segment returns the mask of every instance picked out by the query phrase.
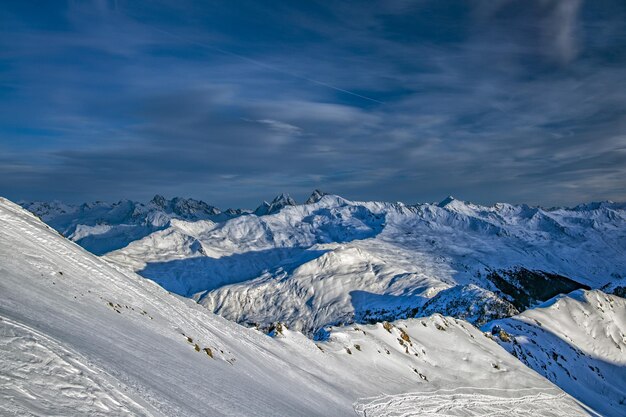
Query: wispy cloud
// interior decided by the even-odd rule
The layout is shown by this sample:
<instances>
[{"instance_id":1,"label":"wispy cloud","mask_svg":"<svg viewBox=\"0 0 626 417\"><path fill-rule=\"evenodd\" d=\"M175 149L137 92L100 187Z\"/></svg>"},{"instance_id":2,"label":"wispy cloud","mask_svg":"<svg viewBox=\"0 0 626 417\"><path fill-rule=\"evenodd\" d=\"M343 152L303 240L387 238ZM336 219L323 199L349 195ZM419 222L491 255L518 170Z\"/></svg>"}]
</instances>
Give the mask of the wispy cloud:
<instances>
[{"instance_id":1,"label":"wispy cloud","mask_svg":"<svg viewBox=\"0 0 626 417\"><path fill-rule=\"evenodd\" d=\"M269 119L262 119L254 121L267 126L272 130L282 134L298 136L302 134L302 129L296 126L290 124L275 120Z\"/></svg>"}]
</instances>

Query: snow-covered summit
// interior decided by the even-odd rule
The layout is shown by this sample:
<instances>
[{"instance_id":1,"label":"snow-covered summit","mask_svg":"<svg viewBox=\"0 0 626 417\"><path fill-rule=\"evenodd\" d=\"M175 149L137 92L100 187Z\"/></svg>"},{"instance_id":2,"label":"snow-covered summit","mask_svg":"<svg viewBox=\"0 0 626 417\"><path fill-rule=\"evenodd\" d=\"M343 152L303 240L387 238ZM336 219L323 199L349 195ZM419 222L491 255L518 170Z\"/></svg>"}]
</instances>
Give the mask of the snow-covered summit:
<instances>
[{"instance_id":1,"label":"snow-covered summit","mask_svg":"<svg viewBox=\"0 0 626 417\"><path fill-rule=\"evenodd\" d=\"M438 206L443 208L444 207L456 200L453 196L449 196L447 197L438 203Z\"/></svg>"},{"instance_id":2,"label":"snow-covered summit","mask_svg":"<svg viewBox=\"0 0 626 417\"><path fill-rule=\"evenodd\" d=\"M156 195L149 203L162 210L167 213L171 213L176 215L185 220L191 220L211 216L215 216L221 213L219 209L204 202L192 199L187 199L176 197L170 200L160 195Z\"/></svg>"},{"instance_id":3,"label":"snow-covered summit","mask_svg":"<svg viewBox=\"0 0 626 417\"><path fill-rule=\"evenodd\" d=\"M279 212L283 208L287 206L296 206L297 204L295 200L288 194L282 193L274 198L271 203L264 201L254 212L255 215L260 216L272 214Z\"/></svg>"},{"instance_id":4,"label":"snow-covered summit","mask_svg":"<svg viewBox=\"0 0 626 417\"><path fill-rule=\"evenodd\" d=\"M306 200L305 204L310 204L317 203L324 196L328 194L317 189L316 188L307 200Z\"/></svg>"}]
</instances>

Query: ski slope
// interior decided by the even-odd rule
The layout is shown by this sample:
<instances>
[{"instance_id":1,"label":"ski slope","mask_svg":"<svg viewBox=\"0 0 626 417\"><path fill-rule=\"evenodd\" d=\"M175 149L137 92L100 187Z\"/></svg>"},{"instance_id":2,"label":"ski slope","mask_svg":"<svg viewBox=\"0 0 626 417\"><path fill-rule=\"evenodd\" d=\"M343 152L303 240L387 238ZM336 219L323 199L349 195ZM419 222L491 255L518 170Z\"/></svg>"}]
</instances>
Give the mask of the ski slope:
<instances>
[{"instance_id":1,"label":"ski slope","mask_svg":"<svg viewBox=\"0 0 626 417\"><path fill-rule=\"evenodd\" d=\"M441 396L441 409L429 408L431 415L444 416L451 409L460 410L464 404L484 402L485 396L497 397L501 411L531 410L532 415L553 415L554 410L566 410L570 416L589 415L582 405L513 357L490 338L466 322L439 315L390 323L331 328L325 342L315 342L281 325L274 327L273 336L229 322L190 300L171 294L152 282L100 259L55 232L34 216L7 200L0 199L0 410L1 415L173 416L294 416L350 416L369 408L380 409L381 395L391 409L411 413L423 409L421 393L464 391L463 395ZM539 394L553 398L550 402L536 401Z\"/></svg>"}]
</instances>

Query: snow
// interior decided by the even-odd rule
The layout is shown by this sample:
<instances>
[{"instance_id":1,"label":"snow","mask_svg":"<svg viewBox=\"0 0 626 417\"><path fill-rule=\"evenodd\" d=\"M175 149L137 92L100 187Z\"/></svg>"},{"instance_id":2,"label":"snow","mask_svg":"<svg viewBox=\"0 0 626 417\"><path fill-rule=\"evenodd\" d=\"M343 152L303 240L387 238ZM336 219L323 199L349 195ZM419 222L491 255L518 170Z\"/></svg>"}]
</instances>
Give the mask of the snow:
<instances>
[{"instance_id":1,"label":"snow","mask_svg":"<svg viewBox=\"0 0 626 417\"><path fill-rule=\"evenodd\" d=\"M62 234L94 253L101 254L124 247L129 243L169 226L174 219L223 221L244 214L244 211L228 210L222 213L219 209L204 202L192 199L174 198L170 200L157 194L149 203L142 203L126 200L110 204L101 201L79 205L69 205L58 202L22 202L21 205L41 218Z\"/></svg>"},{"instance_id":2,"label":"snow","mask_svg":"<svg viewBox=\"0 0 626 417\"><path fill-rule=\"evenodd\" d=\"M503 276L520 268L531 272L557 274L571 279L575 289L585 285L596 289L626 276L626 205L607 202L569 208L548 209L500 203L493 206L482 206L449 197L438 204L405 205L401 203L357 202L316 192L307 205L285 204L277 213L266 215L245 215L221 223L180 222L106 255L109 260L154 280L168 290L193 299L231 320L266 327L279 320L312 336L331 324L387 320L437 312L467 319L479 325L493 319L510 316L518 312L520 303L496 285L489 274L496 272ZM287 195L280 195L272 204L292 200ZM531 295L525 296L532 304L546 299L535 299ZM559 292L555 281L551 296Z\"/></svg>"},{"instance_id":3,"label":"snow","mask_svg":"<svg viewBox=\"0 0 626 417\"><path fill-rule=\"evenodd\" d=\"M494 395L494 390L487 393L476 390L466 393L461 390L442 390L431 393L419 392L395 395L384 395L361 401L354 405L359 416L367 417L386 416L384 417L403 416L435 417L440 416L480 416L503 415L514 417L531 417L539 415L556 417L580 415L580 410L577 406L570 403L564 395L545 392L536 393L531 390L522 390L515 396L508 396Z\"/></svg>"},{"instance_id":4,"label":"snow","mask_svg":"<svg viewBox=\"0 0 626 417\"><path fill-rule=\"evenodd\" d=\"M0 344L3 354L0 364L0 397L8 402L0 406L0 412L12 413L16 415L66 415L70 413L77 415L136 415L145 414L145 409L133 401L99 375L102 371L89 366L82 362L79 357L43 334L11 320L4 318L0 324Z\"/></svg>"},{"instance_id":5,"label":"snow","mask_svg":"<svg viewBox=\"0 0 626 417\"><path fill-rule=\"evenodd\" d=\"M317 189L315 190L314 190L310 197L305 201L305 204L313 204L318 202L324 196L328 194L324 192Z\"/></svg>"},{"instance_id":6,"label":"snow","mask_svg":"<svg viewBox=\"0 0 626 417\"><path fill-rule=\"evenodd\" d=\"M495 333L499 335L498 328L508 335L496 338L500 344L537 372L543 375L572 395L605 416L618 416L626 414L626 323L626 299L596 291L579 290L568 295L556 297L536 308L507 319L498 320L484 326L484 330L490 331L497 326Z\"/></svg>"},{"instance_id":7,"label":"snow","mask_svg":"<svg viewBox=\"0 0 626 417\"><path fill-rule=\"evenodd\" d=\"M297 204L294 199L287 194L284 193L279 195L270 203L264 201L254 212L255 215L259 216L277 213L279 211L283 208L287 206L294 206Z\"/></svg>"},{"instance_id":8,"label":"snow","mask_svg":"<svg viewBox=\"0 0 626 417\"><path fill-rule=\"evenodd\" d=\"M423 410L435 416L458 415L463 406L475 410L495 410L510 415L588 415L584 408L557 387L521 363L469 323L439 315L384 324L330 328L327 340L315 342L283 326L277 326L273 338L219 317L193 301L171 294L152 282L85 251L12 202L0 200L0 415L36 415L253 416L349 416L366 411L373 416L385 407L397 414Z\"/></svg>"}]
</instances>

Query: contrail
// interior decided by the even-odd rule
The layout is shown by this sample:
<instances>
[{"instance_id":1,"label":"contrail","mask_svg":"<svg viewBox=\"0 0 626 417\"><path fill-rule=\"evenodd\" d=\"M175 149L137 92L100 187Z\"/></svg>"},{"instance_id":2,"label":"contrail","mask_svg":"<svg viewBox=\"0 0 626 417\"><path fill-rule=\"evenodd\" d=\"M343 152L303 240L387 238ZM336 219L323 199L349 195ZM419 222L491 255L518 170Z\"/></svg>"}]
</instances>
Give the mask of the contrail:
<instances>
[{"instance_id":1,"label":"contrail","mask_svg":"<svg viewBox=\"0 0 626 417\"><path fill-rule=\"evenodd\" d=\"M164 34L178 40L226 55L231 56L250 63L256 66L298 79L322 86L333 90L379 104L386 104L376 99L356 93L352 91L340 88L322 81L297 74L263 62L223 49L207 43L196 41L141 21L134 17L117 9L120 14L123 14L134 21L153 30Z\"/></svg>"}]
</instances>

